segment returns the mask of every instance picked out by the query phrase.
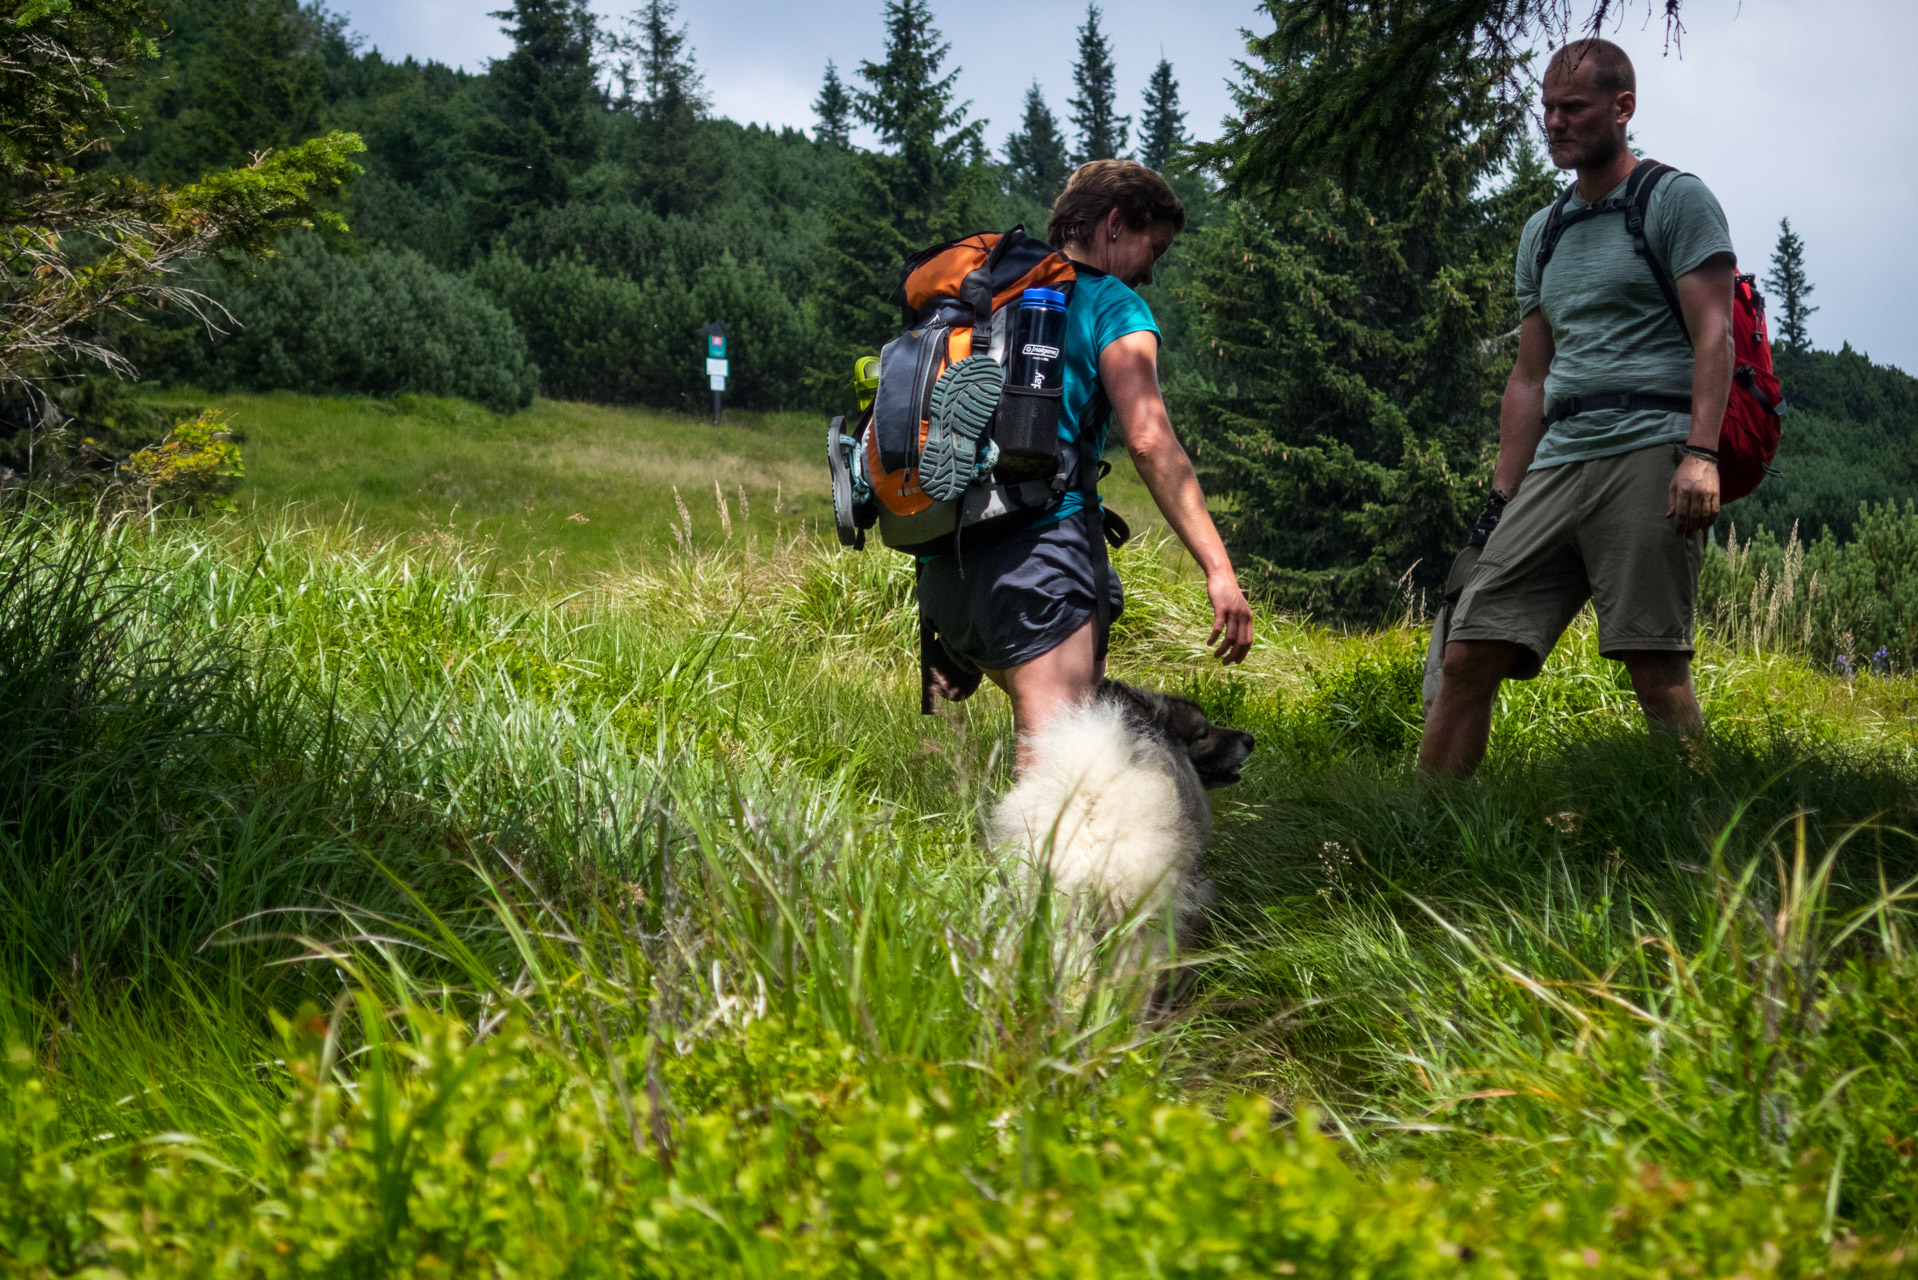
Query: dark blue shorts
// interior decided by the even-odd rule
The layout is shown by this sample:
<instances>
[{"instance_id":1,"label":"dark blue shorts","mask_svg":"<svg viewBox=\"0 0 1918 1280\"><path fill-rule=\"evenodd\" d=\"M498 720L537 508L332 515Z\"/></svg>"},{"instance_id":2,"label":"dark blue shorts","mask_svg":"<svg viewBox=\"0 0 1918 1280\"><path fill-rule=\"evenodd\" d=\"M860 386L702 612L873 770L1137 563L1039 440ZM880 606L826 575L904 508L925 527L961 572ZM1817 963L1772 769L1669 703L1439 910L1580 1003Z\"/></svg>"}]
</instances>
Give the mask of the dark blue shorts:
<instances>
[{"instance_id":1,"label":"dark blue shorts","mask_svg":"<svg viewBox=\"0 0 1918 1280\"><path fill-rule=\"evenodd\" d=\"M921 607L948 647L987 670L1001 670L1038 658L1076 633L1093 614L1092 567L1086 520L1077 513L1052 526L1020 532L995 545L975 550L961 545L960 552L934 558L922 564L918 586ZM1110 575L1111 616L1116 619L1124 608L1123 590L1115 570Z\"/></svg>"}]
</instances>

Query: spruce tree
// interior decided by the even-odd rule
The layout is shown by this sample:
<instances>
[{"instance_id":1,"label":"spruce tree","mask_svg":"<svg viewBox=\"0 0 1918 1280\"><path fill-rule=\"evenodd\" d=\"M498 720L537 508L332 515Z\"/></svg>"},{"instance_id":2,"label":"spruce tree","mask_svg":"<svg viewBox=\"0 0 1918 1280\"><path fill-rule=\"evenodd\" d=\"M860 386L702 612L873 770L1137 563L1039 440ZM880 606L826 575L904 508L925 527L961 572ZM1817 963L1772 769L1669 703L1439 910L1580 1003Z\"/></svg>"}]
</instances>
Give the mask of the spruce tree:
<instances>
[{"instance_id":1,"label":"spruce tree","mask_svg":"<svg viewBox=\"0 0 1918 1280\"><path fill-rule=\"evenodd\" d=\"M1550 173L1512 153L1525 142L1523 107L1498 96L1484 58L1462 47L1448 52L1432 92L1445 108L1423 114L1418 136L1402 140L1417 164L1345 178L1325 173L1306 186L1278 189L1252 182L1186 246L1193 278L1180 302L1195 324L1184 369L1170 383L1175 419L1192 430L1208 492L1223 500L1221 529L1238 562L1288 608L1372 621L1402 610L1401 583L1431 600L1485 492L1495 446L1499 390L1509 369L1516 316L1510 281L1517 238L1526 218L1550 198ZM1284 24L1289 40L1264 46L1238 95L1248 118L1274 110L1268 90L1333 54L1324 27Z\"/></svg>"},{"instance_id":2,"label":"spruce tree","mask_svg":"<svg viewBox=\"0 0 1918 1280\"><path fill-rule=\"evenodd\" d=\"M1794 354L1804 354L1810 347L1807 325L1809 316L1820 308L1808 305L1807 300L1814 289L1805 272L1803 240L1791 229L1788 218L1783 218L1765 284L1771 293L1778 318L1777 340L1784 349Z\"/></svg>"},{"instance_id":3,"label":"spruce tree","mask_svg":"<svg viewBox=\"0 0 1918 1280\"><path fill-rule=\"evenodd\" d=\"M1162 172L1168 160L1186 140L1185 113L1179 106L1178 83L1174 78L1171 63L1162 57L1147 85L1141 122L1140 160L1146 167Z\"/></svg>"},{"instance_id":4,"label":"spruce tree","mask_svg":"<svg viewBox=\"0 0 1918 1280\"><path fill-rule=\"evenodd\" d=\"M325 112L324 12L305 9L295 0L197 0L173 6L168 15L170 30L158 69L133 94L136 117L142 126L113 144L117 163L152 181L190 181L209 167L245 163L252 152L279 148L318 132Z\"/></svg>"},{"instance_id":5,"label":"spruce tree","mask_svg":"<svg viewBox=\"0 0 1918 1280\"><path fill-rule=\"evenodd\" d=\"M701 204L713 185L710 160L699 144L699 125L708 104L701 74L693 62L685 26L675 24L677 5L670 0L650 0L627 19L627 32L614 43L633 60L621 71L630 98L634 71L639 82L639 95L628 104L638 124L632 149L641 199L662 214L690 212Z\"/></svg>"},{"instance_id":6,"label":"spruce tree","mask_svg":"<svg viewBox=\"0 0 1918 1280\"><path fill-rule=\"evenodd\" d=\"M1062 189L1071 171L1066 145L1056 118L1046 103L1036 80L1027 91L1022 129L1008 136L1005 146L1005 155L1010 172L1009 185L1014 193L1049 208Z\"/></svg>"},{"instance_id":7,"label":"spruce tree","mask_svg":"<svg viewBox=\"0 0 1918 1280\"><path fill-rule=\"evenodd\" d=\"M575 180L597 159L606 102L598 83L594 54L598 36L596 21L584 0L514 0L513 8L492 13L515 43L511 53L491 63L489 74L494 119L483 157L497 175L499 193L492 220L499 225L522 213L565 203L571 197Z\"/></svg>"},{"instance_id":8,"label":"spruce tree","mask_svg":"<svg viewBox=\"0 0 1918 1280\"><path fill-rule=\"evenodd\" d=\"M934 25L929 0L887 0L884 16L886 34L883 60L859 64L863 86L852 90L854 114L878 133L881 151L851 150L844 178L848 189L831 204L832 227L825 253L821 314L829 337L821 343L821 360L808 377L838 398L856 355L874 353L897 330L899 313L895 297L900 264L913 249L980 229L989 223L987 203L992 178L982 139L984 122L967 122L970 103L954 100L958 70L944 71L949 48Z\"/></svg>"},{"instance_id":9,"label":"spruce tree","mask_svg":"<svg viewBox=\"0 0 1918 1280\"><path fill-rule=\"evenodd\" d=\"M1086 23L1079 29L1078 59L1073 68L1073 81L1080 95L1069 100L1072 120L1079 130L1079 149L1072 159L1075 166L1097 159L1124 158L1130 117L1116 114L1116 74L1108 42L1099 25L1101 14L1096 4L1088 3Z\"/></svg>"},{"instance_id":10,"label":"spruce tree","mask_svg":"<svg viewBox=\"0 0 1918 1280\"><path fill-rule=\"evenodd\" d=\"M843 147L850 145L850 132L853 113L853 100L843 85L833 61L829 57L820 93L813 104L817 120L816 138L820 143Z\"/></svg>"},{"instance_id":11,"label":"spruce tree","mask_svg":"<svg viewBox=\"0 0 1918 1280\"><path fill-rule=\"evenodd\" d=\"M861 120L874 128L887 151L878 170L890 193L896 228L909 240L919 243L937 238L940 231L957 232L974 210L952 207L953 198L969 192L977 180L967 170L984 165L983 121L966 122L971 103L954 100L958 69L941 75L950 48L934 24L929 0L888 0L885 11L886 44L883 62L861 62L860 75L868 87L854 90L855 111Z\"/></svg>"}]
</instances>

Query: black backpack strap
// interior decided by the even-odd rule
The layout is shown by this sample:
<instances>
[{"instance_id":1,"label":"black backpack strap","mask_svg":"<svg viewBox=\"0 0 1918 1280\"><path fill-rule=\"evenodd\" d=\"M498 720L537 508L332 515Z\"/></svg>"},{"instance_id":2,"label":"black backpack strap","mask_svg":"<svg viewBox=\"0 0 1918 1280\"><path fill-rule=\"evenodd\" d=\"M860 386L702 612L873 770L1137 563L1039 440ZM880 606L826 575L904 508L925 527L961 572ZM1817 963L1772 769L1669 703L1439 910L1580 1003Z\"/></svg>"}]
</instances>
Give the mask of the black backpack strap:
<instances>
[{"instance_id":1,"label":"black backpack strap","mask_svg":"<svg viewBox=\"0 0 1918 1280\"><path fill-rule=\"evenodd\" d=\"M1542 231L1535 259L1536 273L1541 280L1545 268L1551 259L1565 228L1568 224L1565 212L1567 206L1576 189L1575 180L1560 195L1550 208L1546 223Z\"/></svg>"},{"instance_id":2,"label":"black backpack strap","mask_svg":"<svg viewBox=\"0 0 1918 1280\"><path fill-rule=\"evenodd\" d=\"M1103 662L1107 654L1112 618L1110 599L1111 570L1104 516L1097 489L1100 472L1099 444L1112 414L1112 406L1102 386L1095 393L1082 422L1078 442L1079 489L1087 526L1094 598L1095 640L1095 661Z\"/></svg>"},{"instance_id":3,"label":"black backpack strap","mask_svg":"<svg viewBox=\"0 0 1918 1280\"><path fill-rule=\"evenodd\" d=\"M1664 299L1689 348L1692 340L1673 281L1649 244L1647 232L1647 215L1652 195L1665 175L1679 173L1674 167L1645 158L1636 165L1627 183L1624 208L1627 230L1632 239L1634 251L1645 260Z\"/></svg>"},{"instance_id":4,"label":"black backpack strap","mask_svg":"<svg viewBox=\"0 0 1918 1280\"><path fill-rule=\"evenodd\" d=\"M919 654L921 705L921 715L935 715L933 670L936 648L940 643L935 626L926 612L923 602L918 597L917 583L923 572L923 566L915 556L915 600L919 622Z\"/></svg>"}]
</instances>

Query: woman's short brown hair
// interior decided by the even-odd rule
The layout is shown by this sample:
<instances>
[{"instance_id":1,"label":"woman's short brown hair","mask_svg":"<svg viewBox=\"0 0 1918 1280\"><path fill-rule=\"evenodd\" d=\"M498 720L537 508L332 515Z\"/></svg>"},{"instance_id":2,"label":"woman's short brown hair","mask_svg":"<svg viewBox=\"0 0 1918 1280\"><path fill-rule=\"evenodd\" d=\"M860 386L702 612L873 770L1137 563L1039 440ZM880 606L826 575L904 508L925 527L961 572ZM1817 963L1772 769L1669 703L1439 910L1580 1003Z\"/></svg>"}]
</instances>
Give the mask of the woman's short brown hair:
<instances>
[{"instance_id":1,"label":"woman's short brown hair","mask_svg":"<svg viewBox=\"0 0 1918 1280\"><path fill-rule=\"evenodd\" d=\"M1185 228L1185 209L1163 176L1133 160L1095 160L1078 167L1054 203L1048 227L1048 240L1056 249L1070 242L1087 243L1112 210L1117 209L1127 226L1138 231L1158 222L1170 225L1176 234Z\"/></svg>"}]
</instances>

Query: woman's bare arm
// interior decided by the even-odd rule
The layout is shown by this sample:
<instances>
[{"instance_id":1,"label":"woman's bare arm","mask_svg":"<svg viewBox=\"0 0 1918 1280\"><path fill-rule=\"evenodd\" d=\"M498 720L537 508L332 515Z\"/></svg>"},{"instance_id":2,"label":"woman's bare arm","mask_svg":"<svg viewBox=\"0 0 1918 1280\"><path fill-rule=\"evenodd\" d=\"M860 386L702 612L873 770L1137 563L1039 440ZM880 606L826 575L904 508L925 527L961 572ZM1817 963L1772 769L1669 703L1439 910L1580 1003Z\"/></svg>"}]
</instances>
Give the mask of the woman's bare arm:
<instances>
[{"instance_id":1,"label":"woman's bare arm","mask_svg":"<svg viewBox=\"0 0 1918 1280\"><path fill-rule=\"evenodd\" d=\"M1172 429L1160 389L1157 370L1158 336L1140 331L1120 338L1106 346L1100 356L1100 374L1133 462L1164 518L1204 571L1215 624L1208 642L1223 663L1243 661L1253 640L1252 613L1209 512L1191 462Z\"/></svg>"}]
</instances>

